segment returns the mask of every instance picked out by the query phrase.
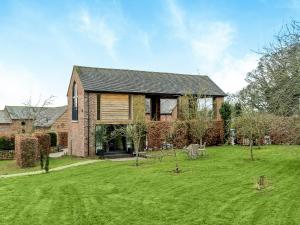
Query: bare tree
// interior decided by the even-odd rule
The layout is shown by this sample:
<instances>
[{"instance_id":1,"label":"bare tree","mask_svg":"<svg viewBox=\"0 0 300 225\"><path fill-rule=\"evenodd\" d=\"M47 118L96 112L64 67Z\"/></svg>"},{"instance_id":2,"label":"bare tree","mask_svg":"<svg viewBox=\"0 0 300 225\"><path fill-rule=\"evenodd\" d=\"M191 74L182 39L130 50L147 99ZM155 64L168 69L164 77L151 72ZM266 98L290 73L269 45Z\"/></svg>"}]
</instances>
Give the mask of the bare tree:
<instances>
[{"instance_id":1,"label":"bare tree","mask_svg":"<svg viewBox=\"0 0 300 225\"><path fill-rule=\"evenodd\" d=\"M200 142L201 146L203 143L203 139L211 123L213 114L212 105L212 99L206 95L206 88L202 88L197 95L191 94L187 94L182 97L183 99L180 104L180 112L184 120L187 121L191 135ZM211 103L208 102L211 100Z\"/></svg>"},{"instance_id":2,"label":"bare tree","mask_svg":"<svg viewBox=\"0 0 300 225\"><path fill-rule=\"evenodd\" d=\"M145 117L141 115L137 115L133 120L133 122L129 124L125 127L122 127L115 130L112 134L112 136L114 136L121 135L126 137L131 140L132 140L134 147L134 153L136 158L135 165L139 167L139 161L140 149L144 146L144 142L147 134L147 127L145 119Z\"/></svg>"},{"instance_id":3,"label":"bare tree","mask_svg":"<svg viewBox=\"0 0 300 225\"><path fill-rule=\"evenodd\" d=\"M251 108L244 108L241 115L237 117L234 121L234 124L237 129L237 131L243 138L247 138L249 140L250 152L251 160L254 160L253 150L253 146L256 141L259 145L259 141L265 136L267 129L268 120L266 114L256 111Z\"/></svg>"},{"instance_id":4,"label":"bare tree","mask_svg":"<svg viewBox=\"0 0 300 225\"><path fill-rule=\"evenodd\" d=\"M54 96L50 96L49 98L43 99L40 97L38 101L34 103L31 97L27 100L25 101L23 105L25 106L21 113L23 117L28 119L31 123L32 129L31 127L30 131L32 134L36 129L37 128L41 126L45 123L47 123L50 118L48 118L48 116L46 112L48 107L53 104L53 102L55 98Z\"/></svg>"}]
</instances>

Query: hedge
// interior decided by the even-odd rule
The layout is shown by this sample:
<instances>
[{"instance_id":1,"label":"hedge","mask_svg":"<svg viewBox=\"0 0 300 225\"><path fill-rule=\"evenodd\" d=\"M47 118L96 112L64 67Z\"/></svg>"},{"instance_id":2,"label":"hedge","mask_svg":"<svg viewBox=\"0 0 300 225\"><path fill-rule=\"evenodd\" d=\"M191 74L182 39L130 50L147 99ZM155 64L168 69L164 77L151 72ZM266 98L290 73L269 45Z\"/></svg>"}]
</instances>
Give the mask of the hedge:
<instances>
[{"instance_id":1,"label":"hedge","mask_svg":"<svg viewBox=\"0 0 300 225\"><path fill-rule=\"evenodd\" d=\"M272 144L300 144L300 118L298 117L278 117L274 116L272 117L271 118L271 122L269 122L269 135L271 139Z\"/></svg>"},{"instance_id":2,"label":"hedge","mask_svg":"<svg viewBox=\"0 0 300 225\"><path fill-rule=\"evenodd\" d=\"M59 145L65 148L68 146L68 132L58 132L58 145Z\"/></svg>"},{"instance_id":3,"label":"hedge","mask_svg":"<svg viewBox=\"0 0 300 225\"><path fill-rule=\"evenodd\" d=\"M14 150L15 146L15 137L13 136L9 137L11 138L7 137L0 137L0 150Z\"/></svg>"},{"instance_id":4,"label":"hedge","mask_svg":"<svg viewBox=\"0 0 300 225\"><path fill-rule=\"evenodd\" d=\"M41 154L46 155L48 156L50 152L50 136L49 134L41 133L35 133L34 135L38 140L38 150L37 159L39 158Z\"/></svg>"},{"instance_id":5,"label":"hedge","mask_svg":"<svg viewBox=\"0 0 300 225\"><path fill-rule=\"evenodd\" d=\"M27 135L16 135L15 142L15 156L18 167L19 166L23 168L26 167L31 167L35 166L36 159L38 150L38 139L35 137Z\"/></svg>"},{"instance_id":6,"label":"hedge","mask_svg":"<svg viewBox=\"0 0 300 225\"><path fill-rule=\"evenodd\" d=\"M170 122L162 121L152 121L147 123L147 134L148 146L149 148L160 149L164 141L165 141L170 130L171 124Z\"/></svg>"},{"instance_id":7,"label":"hedge","mask_svg":"<svg viewBox=\"0 0 300 225\"><path fill-rule=\"evenodd\" d=\"M169 142L173 142L174 146L178 148L182 148L192 143L198 143L199 141L194 138L190 131L188 122L184 121L179 121L179 120L172 123L164 121L156 121L148 122L147 127L147 133L148 147L156 149L156 148L160 148L165 141ZM223 144L224 130L222 121L215 121L211 122L207 131L203 139L207 146L218 145ZM170 133L172 128L173 141L167 140Z\"/></svg>"}]
</instances>

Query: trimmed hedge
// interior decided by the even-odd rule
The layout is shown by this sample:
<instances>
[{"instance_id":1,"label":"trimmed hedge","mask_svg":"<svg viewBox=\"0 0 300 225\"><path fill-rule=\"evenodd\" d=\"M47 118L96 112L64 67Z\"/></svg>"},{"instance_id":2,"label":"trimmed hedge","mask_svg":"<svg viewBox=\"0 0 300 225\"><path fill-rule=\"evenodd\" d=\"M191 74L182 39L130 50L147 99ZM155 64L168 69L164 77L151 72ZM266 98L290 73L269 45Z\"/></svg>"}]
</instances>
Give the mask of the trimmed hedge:
<instances>
[{"instance_id":1,"label":"trimmed hedge","mask_svg":"<svg viewBox=\"0 0 300 225\"><path fill-rule=\"evenodd\" d=\"M173 136L174 134L173 142L174 146L178 148L182 148L188 145L189 141L188 134L188 126L186 122L182 121L176 121L173 125Z\"/></svg>"},{"instance_id":2,"label":"trimmed hedge","mask_svg":"<svg viewBox=\"0 0 300 225\"><path fill-rule=\"evenodd\" d=\"M170 130L171 124L170 122L162 121L152 121L148 123L147 124L147 132L148 146L149 148L160 149L164 141L165 141Z\"/></svg>"},{"instance_id":3,"label":"trimmed hedge","mask_svg":"<svg viewBox=\"0 0 300 225\"><path fill-rule=\"evenodd\" d=\"M38 139L35 137L27 135L16 135L15 142L15 156L18 167L19 166L23 168L27 167L31 167L35 166L38 149Z\"/></svg>"},{"instance_id":4,"label":"trimmed hedge","mask_svg":"<svg viewBox=\"0 0 300 225\"><path fill-rule=\"evenodd\" d=\"M54 132L49 132L48 134L50 135L51 145L51 147L53 147L57 146L57 134Z\"/></svg>"},{"instance_id":5,"label":"trimmed hedge","mask_svg":"<svg viewBox=\"0 0 300 225\"><path fill-rule=\"evenodd\" d=\"M269 134L271 139L272 144L300 144L300 118L298 117L275 117L274 115L271 119L269 130Z\"/></svg>"},{"instance_id":6,"label":"trimmed hedge","mask_svg":"<svg viewBox=\"0 0 300 225\"><path fill-rule=\"evenodd\" d=\"M68 146L68 132L58 132L58 145L59 145L65 148Z\"/></svg>"},{"instance_id":7,"label":"trimmed hedge","mask_svg":"<svg viewBox=\"0 0 300 225\"><path fill-rule=\"evenodd\" d=\"M11 138L7 137L0 137L0 150L14 150L15 146L15 137L13 136L9 137Z\"/></svg>"},{"instance_id":8,"label":"trimmed hedge","mask_svg":"<svg viewBox=\"0 0 300 225\"><path fill-rule=\"evenodd\" d=\"M50 146L51 142L50 140L50 136L49 134L41 133L36 133L33 135L37 138L38 142L38 150L37 159L39 159L41 154L46 155L48 156L50 153Z\"/></svg>"},{"instance_id":9,"label":"trimmed hedge","mask_svg":"<svg viewBox=\"0 0 300 225\"><path fill-rule=\"evenodd\" d=\"M147 132L148 147L156 149L161 147L164 142L168 139L168 135L172 132L173 136L173 140L172 141L175 147L182 148L192 143L198 143L199 141L192 137L189 127L189 124L185 121L179 121L179 120L172 123L164 121L152 121L147 124L148 129ZM223 144L224 130L222 121L213 121L209 126L203 139L207 146L218 145Z\"/></svg>"}]
</instances>

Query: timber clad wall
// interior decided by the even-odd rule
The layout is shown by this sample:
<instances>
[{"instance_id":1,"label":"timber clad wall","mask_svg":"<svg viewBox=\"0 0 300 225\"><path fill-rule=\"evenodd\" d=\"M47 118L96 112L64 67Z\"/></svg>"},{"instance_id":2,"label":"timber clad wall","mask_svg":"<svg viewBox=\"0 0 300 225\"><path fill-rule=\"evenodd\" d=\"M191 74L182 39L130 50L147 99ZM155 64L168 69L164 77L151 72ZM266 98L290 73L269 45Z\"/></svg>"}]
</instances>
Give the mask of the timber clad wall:
<instances>
[{"instance_id":1,"label":"timber clad wall","mask_svg":"<svg viewBox=\"0 0 300 225\"><path fill-rule=\"evenodd\" d=\"M129 120L129 107L130 109L129 102L129 95L127 94L101 94L100 101L100 119L101 121L114 120Z\"/></svg>"}]
</instances>

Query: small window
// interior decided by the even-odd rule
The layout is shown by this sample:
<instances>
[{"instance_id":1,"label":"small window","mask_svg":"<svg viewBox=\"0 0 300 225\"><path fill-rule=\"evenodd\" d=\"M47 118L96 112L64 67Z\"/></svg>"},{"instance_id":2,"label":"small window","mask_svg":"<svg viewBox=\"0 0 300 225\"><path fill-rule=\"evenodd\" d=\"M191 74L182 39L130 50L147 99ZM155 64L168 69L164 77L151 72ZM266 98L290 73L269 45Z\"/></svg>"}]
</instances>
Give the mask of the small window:
<instances>
[{"instance_id":1,"label":"small window","mask_svg":"<svg viewBox=\"0 0 300 225\"><path fill-rule=\"evenodd\" d=\"M101 100L101 96L99 93L97 96L97 120L100 120L101 119L100 114L101 113L100 108Z\"/></svg>"},{"instance_id":2,"label":"small window","mask_svg":"<svg viewBox=\"0 0 300 225\"><path fill-rule=\"evenodd\" d=\"M22 126L25 126L26 124L25 120L24 122L23 120L21 123Z\"/></svg>"},{"instance_id":3,"label":"small window","mask_svg":"<svg viewBox=\"0 0 300 225\"><path fill-rule=\"evenodd\" d=\"M77 86L76 82L74 82L72 92L72 120L77 121L78 119L78 93Z\"/></svg>"}]
</instances>

